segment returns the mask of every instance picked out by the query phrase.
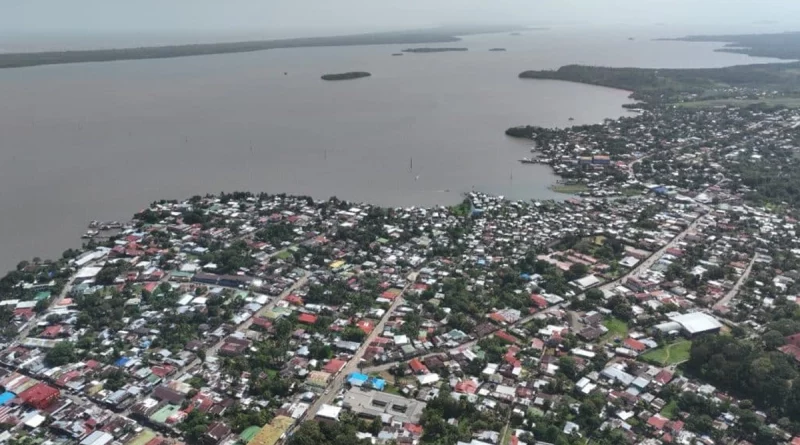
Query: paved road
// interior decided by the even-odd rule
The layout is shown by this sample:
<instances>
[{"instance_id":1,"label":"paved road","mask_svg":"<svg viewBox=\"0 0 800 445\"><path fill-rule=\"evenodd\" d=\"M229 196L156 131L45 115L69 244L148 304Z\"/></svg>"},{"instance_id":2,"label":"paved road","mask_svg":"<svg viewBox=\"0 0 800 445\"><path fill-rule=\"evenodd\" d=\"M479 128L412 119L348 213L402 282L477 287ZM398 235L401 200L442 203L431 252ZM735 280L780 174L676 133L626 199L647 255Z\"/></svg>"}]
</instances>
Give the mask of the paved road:
<instances>
[{"instance_id":1,"label":"paved road","mask_svg":"<svg viewBox=\"0 0 800 445\"><path fill-rule=\"evenodd\" d=\"M535 318L544 314L550 314L560 310L566 305L566 302L562 302L546 309L520 319L517 321L506 326L499 326L492 331L487 333L447 351L433 352L415 357L421 360L430 357L442 354L446 352L456 352L465 350L470 348L477 344L480 340L491 336L503 329L508 329L517 326L521 326L531 321ZM386 371L399 364L409 361L405 359L398 361L390 362L375 366L362 369L366 373L373 373Z\"/></svg>"},{"instance_id":2,"label":"paved road","mask_svg":"<svg viewBox=\"0 0 800 445\"><path fill-rule=\"evenodd\" d=\"M325 392L312 405L306 413L305 419L313 419L323 404L330 404L336 396L346 376L356 371L366 350L371 344L383 331L386 323L403 301L403 296L408 289L413 285L416 280L417 272L414 272L410 278L408 284L403 288L401 293L396 297L389 309L345 366L334 378L326 388Z\"/></svg>"},{"instance_id":3,"label":"paved road","mask_svg":"<svg viewBox=\"0 0 800 445\"><path fill-rule=\"evenodd\" d=\"M256 317L261 316L274 309L277 304L292 292L300 288L306 284L308 280L308 276L304 276L285 290L252 316L238 325L235 331L242 332L246 331L252 324ZM176 373L175 380L182 378L185 374L195 366L199 366L202 362L198 359L195 360L183 367ZM206 357L208 358L216 356L217 352L225 342L225 337L213 345L205 349Z\"/></svg>"},{"instance_id":4,"label":"paved road","mask_svg":"<svg viewBox=\"0 0 800 445\"><path fill-rule=\"evenodd\" d=\"M665 254L666 250L671 248L684 239L687 234L695 229L705 216L705 213L694 220L685 230L678 234L664 246L627 273L616 280L609 282L599 286L599 290L612 290L624 282L628 277L637 276L647 270ZM529 322L542 314L552 313L561 309L567 305L566 301L550 307L544 310L523 318L514 323L504 327L499 327L495 330L459 346L451 351L464 350L470 348L476 344L482 339L493 335L500 330L517 326L521 326ZM367 368L364 368L364 372L379 372L388 370L397 365L405 362L406 360L391 362ZM441 354L443 352L436 352L423 355L417 358L423 359L435 355ZM584 294L580 294L576 298L583 298Z\"/></svg>"},{"instance_id":5,"label":"paved road","mask_svg":"<svg viewBox=\"0 0 800 445\"><path fill-rule=\"evenodd\" d=\"M40 315L36 315L30 319L23 329L18 334L15 341L16 343L20 343L26 339L32 329L38 322ZM65 285L61 293L56 298L51 300L48 310L53 307L57 306L68 294L72 288L75 280L75 275L73 275ZM47 311L43 311L42 315L46 314Z\"/></svg>"},{"instance_id":6,"label":"paved road","mask_svg":"<svg viewBox=\"0 0 800 445\"><path fill-rule=\"evenodd\" d=\"M718 301L715 307L723 307L727 306L730 302L738 293L741 287L747 280L751 272L753 266L759 254L755 253L745 270L733 287L723 298Z\"/></svg>"}]
</instances>

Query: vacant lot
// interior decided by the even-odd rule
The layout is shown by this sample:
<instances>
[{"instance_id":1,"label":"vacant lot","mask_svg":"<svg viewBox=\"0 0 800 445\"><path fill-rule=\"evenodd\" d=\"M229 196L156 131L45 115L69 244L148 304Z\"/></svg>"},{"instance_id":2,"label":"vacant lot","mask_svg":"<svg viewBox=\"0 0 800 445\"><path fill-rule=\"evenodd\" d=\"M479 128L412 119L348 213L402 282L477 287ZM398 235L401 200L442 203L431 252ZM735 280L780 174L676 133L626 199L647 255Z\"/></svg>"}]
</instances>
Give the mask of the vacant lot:
<instances>
[{"instance_id":1,"label":"vacant lot","mask_svg":"<svg viewBox=\"0 0 800 445\"><path fill-rule=\"evenodd\" d=\"M616 318L612 318L607 320L602 324L609 330L605 337L609 339L619 338L624 340L628 334L628 325L623 321Z\"/></svg>"},{"instance_id":2,"label":"vacant lot","mask_svg":"<svg viewBox=\"0 0 800 445\"><path fill-rule=\"evenodd\" d=\"M683 340L654 349L647 352L640 357L645 360L650 362L659 364L663 366L681 363L689 359L691 346L691 341L687 340Z\"/></svg>"}]
</instances>

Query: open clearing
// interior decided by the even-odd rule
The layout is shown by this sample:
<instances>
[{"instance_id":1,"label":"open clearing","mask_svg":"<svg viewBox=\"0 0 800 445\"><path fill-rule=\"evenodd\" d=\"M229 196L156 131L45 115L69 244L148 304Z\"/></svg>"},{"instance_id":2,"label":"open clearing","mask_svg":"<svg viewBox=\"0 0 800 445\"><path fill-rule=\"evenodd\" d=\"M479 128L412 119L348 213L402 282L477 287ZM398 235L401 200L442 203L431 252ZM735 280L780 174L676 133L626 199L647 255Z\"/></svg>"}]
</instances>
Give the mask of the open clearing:
<instances>
[{"instance_id":1,"label":"open clearing","mask_svg":"<svg viewBox=\"0 0 800 445\"><path fill-rule=\"evenodd\" d=\"M642 359L665 366L666 365L672 365L681 363L689 359L692 342L688 340L683 340L651 350L641 355Z\"/></svg>"}]
</instances>

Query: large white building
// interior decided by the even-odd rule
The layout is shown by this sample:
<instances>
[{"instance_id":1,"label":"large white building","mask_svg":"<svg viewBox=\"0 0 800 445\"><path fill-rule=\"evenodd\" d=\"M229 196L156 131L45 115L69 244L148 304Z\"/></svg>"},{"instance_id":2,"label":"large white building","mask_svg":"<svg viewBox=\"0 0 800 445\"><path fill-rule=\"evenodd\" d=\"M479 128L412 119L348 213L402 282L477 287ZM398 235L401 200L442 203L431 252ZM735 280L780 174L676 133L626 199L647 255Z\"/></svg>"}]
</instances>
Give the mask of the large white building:
<instances>
[{"instance_id":1,"label":"large white building","mask_svg":"<svg viewBox=\"0 0 800 445\"><path fill-rule=\"evenodd\" d=\"M669 333L675 331L683 332L686 336L691 337L703 334L712 333L717 333L721 329L722 325L716 318L708 314L701 312L694 312L684 314L674 313L668 315L671 321L657 325L654 327L664 333Z\"/></svg>"}]
</instances>

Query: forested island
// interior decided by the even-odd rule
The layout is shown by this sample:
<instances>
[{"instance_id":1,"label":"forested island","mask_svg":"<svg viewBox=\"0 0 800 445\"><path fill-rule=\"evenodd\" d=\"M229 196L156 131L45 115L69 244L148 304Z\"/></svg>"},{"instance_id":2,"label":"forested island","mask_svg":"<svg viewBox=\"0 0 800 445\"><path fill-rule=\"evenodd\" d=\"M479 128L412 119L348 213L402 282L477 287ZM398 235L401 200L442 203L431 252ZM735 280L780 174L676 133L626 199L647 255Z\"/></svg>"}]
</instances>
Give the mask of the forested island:
<instances>
[{"instance_id":1,"label":"forested island","mask_svg":"<svg viewBox=\"0 0 800 445\"><path fill-rule=\"evenodd\" d=\"M509 27L496 27L444 28L432 30L390 32L337 36L237 42L161 46L130 48L19 53L0 54L0 69L59 64L169 58L219 54L250 52L283 48L371 45L444 43L461 41L455 36L508 31Z\"/></svg>"},{"instance_id":2,"label":"forested island","mask_svg":"<svg viewBox=\"0 0 800 445\"><path fill-rule=\"evenodd\" d=\"M668 40L695 42L726 42L725 47L715 50L719 52L727 52L744 54L757 57L768 57L784 59L800 59L800 32L787 32L785 33L762 34L732 35L691 36L675 39L663 39Z\"/></svg>"},{"instance_id":3,"label":"forested island","mask_svg":"<svg viewBox=\"0 0 800 445\"><path fill-rule=\"evenodd\" d=\"M403 52L408 53L430 53L451 52L461 52L468 51L468 48L435 48L423 47L421 48L414 48L404 49Z\"/></svg>"},{"instance_id":4,"label":"forested island","mask_svg":"<svg viewBox=\"0 0 800 445\"><path fill-rule=\"evenodd\" d=\"M367 72L345 72L347 73L331 74L327 74L320 77L324 80L331 81L345 80L349 80L367 77L371 76L371 73Z\"/></svg>"}]
</instances>

